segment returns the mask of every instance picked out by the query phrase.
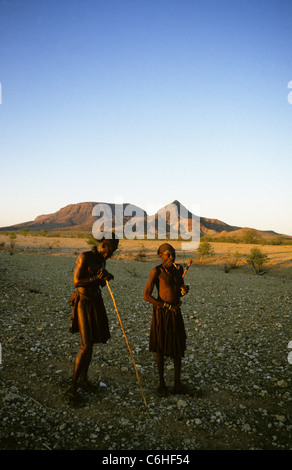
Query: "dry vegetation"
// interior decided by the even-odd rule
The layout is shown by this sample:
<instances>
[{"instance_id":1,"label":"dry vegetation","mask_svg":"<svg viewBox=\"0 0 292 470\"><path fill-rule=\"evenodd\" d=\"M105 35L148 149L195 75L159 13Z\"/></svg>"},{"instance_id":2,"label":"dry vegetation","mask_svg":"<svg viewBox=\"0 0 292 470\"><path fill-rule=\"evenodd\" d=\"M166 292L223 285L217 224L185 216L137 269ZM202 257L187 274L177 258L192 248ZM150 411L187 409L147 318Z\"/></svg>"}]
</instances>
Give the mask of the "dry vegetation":
<instances>
[{"instance_id":1,"label":"dry vegetation","mask_svg":"<svg viewBox=\"0 0 292 470\"><path fill-rule=\"evenodd\" d=\"M261 250L268 255L269 261L262 276L256 275L244 261L250 250L250 245L211 243L215 254L201 263L197 254L179 251L180 242L173 243L178 253L177 261L185 264L191 256L194 261L186 277L191 292L184 298L182 309L188 338L182 373L184 381L198 390L198 397L169 395L166 399L156 396L157 372L153 355L148 352L148 339L151 317L151 307L143 301L143 292L151 268L160 261L156 257L157 242L122 241L120 249L107 266L116 278L111 285L134 357L147 403L145 407L128 350L108 291L104 288L103 295L108 313L112 337L106 345L96 345L90 372L91 381L102 385L96 394L82 393L83 405L77 408L69 407L63 395L71 376L74 358L79 346L79 337L68 332L71 309L68 300L73 290L72 275L77 254L89 248L86 239L17 236L11 249L9 236L0 235L0 270L1 293L0 306L1 311L0 324L2 353L0 398L1 408L0 449L82 449L123 450L276 449L291 449L292 415L291 365L288 361L288 343L292 338L292 246L261 246ZM166 377L168 385L172 386L173 368L171 361L166 361ZM225 272L224 267L233 261L235 251L242 255L235 268Z\"/></svg>"},{"instance_id":2,"label":"dry vegetation","mask_svg":"<svg viewBox=\"0 0 292 470\"><path fill-rule=\"evenodd\" d=\"M234 264L235 254L240 254L236 267L244 267L246 258L250 252L250 250L256 246L264 253L268 255L268 262L265 266L265 269L274 276L279 275L282 277L292 277L292 245L263 245L215 242L210 242L215 255L208 257L204 257L203 265L222 267ZM71 237L35 236L31 234L26 236L17 234L16 237L11 239L9 235L4 235L0 233L0 251L6 252L19 253L65 255L78 255L81 251L90 249L87 237ZM146 259L149 261L157 261L156 250L160 242L147 240L122 240L117 253L115 259L141 260ZM181 251L181 242L175 240L172 244L177 251L177 260L181 262L187 262L190 256L195 264L200 264L200 256L198 252Z\"/></svg>"}]
</instances>

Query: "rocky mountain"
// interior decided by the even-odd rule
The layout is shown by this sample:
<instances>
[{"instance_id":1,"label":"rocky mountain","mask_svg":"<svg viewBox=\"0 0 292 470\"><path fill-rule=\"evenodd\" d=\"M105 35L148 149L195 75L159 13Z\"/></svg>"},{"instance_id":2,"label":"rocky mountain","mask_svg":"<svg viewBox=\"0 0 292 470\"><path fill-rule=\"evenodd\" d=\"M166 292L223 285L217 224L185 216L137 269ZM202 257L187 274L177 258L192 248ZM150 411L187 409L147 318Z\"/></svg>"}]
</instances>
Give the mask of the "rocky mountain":
<instances>
[{"instance_id":1,"label":"rocky mountain","mask_svg":"<svg viewBox=\"0 0 292 470\"><path fill-rule=\"evenodd\" d=\"M39 215L35 220L7 227L0 228L3 231L17 231L26 228L32 231L42 230L55 231L92 231L93 227L104 229L111 227L121 234L125 231L136 231L138 236L142 232L150 237L155 237L161 228L166 230L167 235L175 233L188 233L194 225L196 223L201 236L208 235L213 237L233 235L240 235L250 229L241 227L233 226L227 224L217 219L199 217L193 214L176 200L162 208L154 215L147 214L145 210L135 205L129 203L119 204L96 202L86 202L67 205L56 212L51 214ZM267 237L272 237L280 235L272 231L255 231L262 236ZM102 212L103 207L106 211Z\"/></svg>"}]
</instances>

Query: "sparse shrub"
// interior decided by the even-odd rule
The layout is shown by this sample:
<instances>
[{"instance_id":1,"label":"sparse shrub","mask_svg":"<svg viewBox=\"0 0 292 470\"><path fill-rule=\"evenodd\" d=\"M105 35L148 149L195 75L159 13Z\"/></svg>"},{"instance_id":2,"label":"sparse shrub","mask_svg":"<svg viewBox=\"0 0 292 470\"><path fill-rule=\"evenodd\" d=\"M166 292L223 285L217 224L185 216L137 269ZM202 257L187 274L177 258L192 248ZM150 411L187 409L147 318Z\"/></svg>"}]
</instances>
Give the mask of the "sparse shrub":
<instances>
[{"instance_id":1,"label":"sparse shrub","mask_svg":"<svg viewBox=\"0 0 292 470\"><path fill-rule=\"evenodd\" d=\"M138 261L145 261L146 259L146 254L147 250L144 245L140 245L140 248L135 258Z\"/></svg>"},{"instance_id":2,"label":"sparse shrub","mask_svg":"<svg viewBox=\"0 0 292 470\"><path fill-rule=\"evenodd\" d=\"M200 258L200 262L202 265L203 259L205 256L209 256L210 257L214 255L214 251L211 245L208 241L204 240L206 241L201 241L199 246L198 248L198 252L199 252L201 256Z\"/></svg>"},{"instance_id":3,"label":"sparse shrub","mask_svg":"<svg viewBox=\"0 0 292 470\"><path fill-rule=\"evenodd\" d=\"M235 253L231 254L229 253L230 258L229 258L228 262L225 263L224 267L224 271L228 273L231 270L229 269L234 269L237 267L241 260L242 256L237 250Z\"/></svg>"},{"instance_id":4,"label":"sparse shrub","mask_svg":"<svg viewBox=\"0 0 292 470\"><path fill-rule=\"evenodd\" d=\"M256 230L251 229L246 232L243 237L243 243L250 244L255 244L260 243L261 239L261 237L257 234Z\"/></svg>"},{"instance_id":5,"label":"sparse shrub","mask_svg":"<svg viewBox=\"0 0 292 470\"><path fill-rule=\"evenodd\" d=\"M283 236L281 235L278 236L270 241L270 244L273 245L283 245L285 244L285 240Z\"/></svg>"},{"instance_id":6,"label":"sparse shrub","mask_svg":"<svg viewBox=\"0 0 292 470\"><path fill-rule=\"evenodd\" d=\"M10 242L10 255L13 255L15 247L15 240L17 236L16 235L14 232L12 232L9 234Z\"/></svg>"},{"instance_id":7,"label":"sparse shrub","mask_svg":"<svg viewBox=\"0 0 292 470\"><path fill-rule=\"evenodd\" d=\"M252 265L254 269L256 274L258 274L262 272L263 265L268 262L268 256L261 251L261 250L257 248L254 248L250 250L250 254L246 259L247 263Z\"/></svg>"},{"instance_id":8,"label":"sparse shrub","mask_svg":"<svg viewBox=\"0 0 292 470\"><path fill-rule=\"evenodd\" d=\"M25 227L27 228L24 228L18 231L19 234L24 236L26 237L30 231L29 228Z\"/></svg>"},{"instance_id":9,"label":"sparse shrub","mask_svg":"<svg viewBox=\"0 0 292 470\"><path fill-rule=\"evenodd\" d=\"M101 241L96 239L91 235L87 240L87 244L93 247L94 246L98 246L100 242Z\"/></svg>"},{"instance_id":10,"label":"sparse shrub","mask_svg":"<svg viewBox=\"0 0 292 470\"><path fill-rule=\"evenodd\" d=\"M242 257L242 255L237 251L231 256L233 256L232 259L233 263L232 264L232 268L236 268L240 262Z\"/></svg>"},{"instance_id":11,"label":"sparse shrub","mask_svg":"<svg viewBox=\"0 0 292 470\"><path fill-rule=\"evenodd\" d=\"M43 237L44 237L48 236L48 230L46 229L41 229L39 233L40 236Z\"/></svg>"}]
</instances>

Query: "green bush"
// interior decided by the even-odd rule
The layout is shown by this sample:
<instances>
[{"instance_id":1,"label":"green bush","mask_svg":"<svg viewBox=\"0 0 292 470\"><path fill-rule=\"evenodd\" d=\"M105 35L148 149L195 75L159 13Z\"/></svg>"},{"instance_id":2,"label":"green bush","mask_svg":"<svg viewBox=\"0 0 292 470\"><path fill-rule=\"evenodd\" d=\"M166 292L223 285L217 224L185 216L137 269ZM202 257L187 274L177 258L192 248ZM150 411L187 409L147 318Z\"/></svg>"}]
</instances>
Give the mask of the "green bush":
<instances>
[{"instance_id":1,"label":"green bush","mask_svg":"<svg viewBox=\"0 0 292 470\"><path fill-rule=\"evenodd\" d=\"M257 274L258 274L263 271L262 270L263 266L268 260L268 256L262 252L259 248L254 248L250 250L250 254L246 259L247 263L251 265L254 269L256 273Z\"/></svg>"},{"instance_id":2,"label":"green bush","mask_svg":"<svg viewBox=\"0 0 292 470\"><path fill-rule=\"evenodd\" d=\"M211 245L208 241L204 240L206 241L201 241L199 246L198 249L199 252L201 256L200 259L200 263L202 264L204 256L212 256L214 255L214 251Z\"/></svg>"}]
</instances>

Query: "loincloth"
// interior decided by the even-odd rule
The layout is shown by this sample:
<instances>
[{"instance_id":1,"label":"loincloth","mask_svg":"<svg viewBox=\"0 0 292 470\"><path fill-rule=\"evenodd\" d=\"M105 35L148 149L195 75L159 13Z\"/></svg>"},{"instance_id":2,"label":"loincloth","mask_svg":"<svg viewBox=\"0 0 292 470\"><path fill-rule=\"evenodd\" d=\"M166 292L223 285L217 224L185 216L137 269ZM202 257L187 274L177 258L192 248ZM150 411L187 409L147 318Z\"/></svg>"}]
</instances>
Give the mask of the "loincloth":
<instances>
[{"instance_id":1,"label":"loincloth","mask_svg":"<svg viewBox=\"0 0 292 470\"><path fill-rule=\"evenodd\" d=\"M91 341L94 343L106 343L110 336L108 320L101 293L97 290L97 294L91 297L81 293L76 289L68 301L73 308L72 314L71 314L69 331L74 334L80 332L79 325L80 318L82 315L82 321L85 321L86 325L86 329Z\"/></svg>"},{"instance_id":2,"label":"loincloth","mask_svg":"<svg viewBox=\"0 0 292 470\"><path fill-rule=\"evenodd\" d=\"M153 310L150 332L149 343L149 352L161 352L163 355L173 357L183 357L186 346L186 334L183 319L180 308L174 313L166 308L155 306Z\"/></svg>"}]
</instances>

